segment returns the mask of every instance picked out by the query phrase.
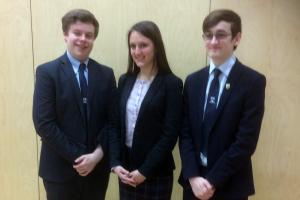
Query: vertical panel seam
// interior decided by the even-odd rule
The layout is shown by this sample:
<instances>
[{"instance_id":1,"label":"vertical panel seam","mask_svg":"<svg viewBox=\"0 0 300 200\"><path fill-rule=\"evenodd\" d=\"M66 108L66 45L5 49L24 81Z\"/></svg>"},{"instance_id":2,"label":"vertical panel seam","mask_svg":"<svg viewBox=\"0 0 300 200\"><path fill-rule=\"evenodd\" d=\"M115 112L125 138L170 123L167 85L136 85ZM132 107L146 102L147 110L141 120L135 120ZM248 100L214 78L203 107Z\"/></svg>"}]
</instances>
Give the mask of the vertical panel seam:
<instances>
[{"instance_id":1,"label":"vertical panel seam","mask_svg":"<svg viewBox=\"0 0 300 200\"><path fill-rule=\"evenodd\" d=\"M30 6L30 21L31 39L31 43L32 59L32 66L33 80L33 88L35 84L35 63L34 48L33 31L33 25L32 8L32 0L29 0ZM40 200L41 196L40 194L40 190L39 177L37 172L36 176L37 180L37 190L38 200ZM38 170L38 137L36 133L36 164Z\"/></svg>"},{"instance_id":2,"label":"vertical panel seam","mask_svg":"<svg viewBox=\"0 0 300 200\"><path fill-rule=\"evenodd\" d=\"M210 14L211 10L212 0L209 0L208 14L209 12ZM208 55L206 50L205 64L206 67L209 63L208 62Z\"/></svg>"}]
</instances>

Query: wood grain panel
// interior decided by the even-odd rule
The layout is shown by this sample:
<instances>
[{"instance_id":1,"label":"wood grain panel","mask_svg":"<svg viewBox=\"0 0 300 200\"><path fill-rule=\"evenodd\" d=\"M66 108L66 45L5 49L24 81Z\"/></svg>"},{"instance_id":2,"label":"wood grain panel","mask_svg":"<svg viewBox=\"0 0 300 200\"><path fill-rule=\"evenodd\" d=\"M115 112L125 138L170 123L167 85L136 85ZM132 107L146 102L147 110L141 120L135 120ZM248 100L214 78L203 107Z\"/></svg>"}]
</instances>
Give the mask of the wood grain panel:
<instances>
[{"instance_id":1,"label":"wood grain panel","mask_svg":"<svg viewBox=\"0 0 300 200\"><path fill-rule=\"evenodd\" d=\"M299 162L299 124L297 119L300 109L298 105L300 82L300 72L296 59L299 54L300 38L299 34L300 26L299 18L300 2L296 0L283 1L279 0L268 0L264 1L254 0L211 0L211 8L230 8L235 10L241 15L243 22L243 34L242 41L236 52L240 60L267 75L266 106L266 111L259 143L253 159L257 194L251 199L300 199L300 193L297 187L300 183ZM205 65L205 53L203 43L201 39L201 27L202 21L209 9L209 0L203 1L193 0L187 1L175 0L171 2L166 0L129 0L95 0L81 1L77 0L65 1L51 0L45 1L31 0L33 19L33 37L34 61L35 65L40 64L61 55L65 49L61 28L60 20L63 14L73 8L85 8L91 10L100 21L100 32L99 37L96 41L92 57L101 62L113 67L117 77L125 71L127 60L126 33L130 26L136 22L145 19L155 21L160 27L167 51L167 55L175 73L184 79L186 75ZM30 1L17 1L0 0L0 22L2 26L1 32L0 51L2 65L0 69L1 99L1 110L0 121L1 125L0 146L0 200L28 199L33 200L38 199L36 148L36 140L31 119L31 110L33 86L33 67L31 40L30 13ZM181 199L181 190L176 181L180 167L178 149L174 149L177 168L173 195L172 199ZM112 176L108 192L107 199L117 199L118 194L116 177ZM45 199L43 187L41 184L41 200Z\"/></svg>"},{"instance_id":2,"label":"wood grain panel","mask_svg":"<svg viewBox=\"0 0 300 200\"><path fill-rule=\"evenodd\" d=\"M0 78L0 83L1 87L0 92L0 125L1 129L0 138L0 200L13 200L25 199L38 200L37 169L37 149L35 133L32 125L31 114L32 96L34 79L33 74L33 65L31 39L30 10L30 1L15 0L17 1L0 0L0 21L1 25L0 38L0 53L1 57Z\"/></svg>"},{"instance_id":3,"label":"wood grain panel","mask_svg":"<svg viewBox=\"0 0 300 200\"><path fill-rule=\"evenodd\" d=\"M300 38L299 34L300 26L299 18L300 2L296 0L283 1L279 0L254 1L250 0L241 1L237 0L212 0L212 9L219 8L229 8L235 10L241 15L243 23L243 34L241 44L238 48L237 54L241 61L251 66L266 75L267 79L266 100L266 109L259 143L253 159L254 163L254 168L256 188L256 195L250 199L266 199L278 200L282 199L291 200L300 199L300 191L298 187L300 183L300 165L299 154L300 156L299 142L300 141L298 116L300 111L298 104L300 96L299 90L300 86L300 70L297 58L299 55Z\"/></svg>"}]
</instances>

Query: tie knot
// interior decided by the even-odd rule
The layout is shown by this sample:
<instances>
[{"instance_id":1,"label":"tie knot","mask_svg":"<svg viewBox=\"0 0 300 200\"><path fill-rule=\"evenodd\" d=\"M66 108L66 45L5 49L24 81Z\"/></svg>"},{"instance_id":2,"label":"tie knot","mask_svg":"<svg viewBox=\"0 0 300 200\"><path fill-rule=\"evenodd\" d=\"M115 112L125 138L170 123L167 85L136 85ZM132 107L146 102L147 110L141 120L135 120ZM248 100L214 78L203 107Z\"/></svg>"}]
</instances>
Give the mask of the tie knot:
<instances>
[{"instance_id":1,"label":"tie knot","mask_svg":"<svg viewBox=\"0 0 300 200\"><path fill-rule=\"evenodd\" d=\"M86 67L85 63L81 63L79 67L79 70L83 72L85 72L83 71L87 68Z\"/></svg>"},{"instance_id":2,"label":"tie knot","mask_svg":"<svg viewBox=\"0 0 300 200\"><path fill-rule=\"evenodd\" d=\"M213 71L215 79L216 78L218 78L221 73L221 70L217 68L216 67Z\"/></svg>"}]
</instances>

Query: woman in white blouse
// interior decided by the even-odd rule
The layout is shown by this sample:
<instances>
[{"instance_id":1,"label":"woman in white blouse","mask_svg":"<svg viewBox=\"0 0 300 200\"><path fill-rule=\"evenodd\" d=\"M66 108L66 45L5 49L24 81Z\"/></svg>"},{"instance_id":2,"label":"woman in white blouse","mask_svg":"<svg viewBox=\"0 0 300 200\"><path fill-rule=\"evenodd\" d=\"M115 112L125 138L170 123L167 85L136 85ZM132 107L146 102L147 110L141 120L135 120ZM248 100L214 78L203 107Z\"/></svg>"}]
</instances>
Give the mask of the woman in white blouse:
<instances>
[{"instance_id":1,"label":"woman in white blouse","mask_svg":"<svg viewBox=\"0 0 300 200\"><path fill-rule=\"evenodd\" d=\"M110 156L112 171L116 173L119 177L120 199L124 200L128 199L132 200L136 199L141 200L170 200L172 191L173 179L173 171L175 167L172 151L176 143L181 124L182 100L182 81L172 73L168 63L161 35L157 25L150 21L143 21L134 25L128 32L128 68L126 73L120 77L119 82L115 121L113 131L110 135Z\"/></svg>"}]
</instances>

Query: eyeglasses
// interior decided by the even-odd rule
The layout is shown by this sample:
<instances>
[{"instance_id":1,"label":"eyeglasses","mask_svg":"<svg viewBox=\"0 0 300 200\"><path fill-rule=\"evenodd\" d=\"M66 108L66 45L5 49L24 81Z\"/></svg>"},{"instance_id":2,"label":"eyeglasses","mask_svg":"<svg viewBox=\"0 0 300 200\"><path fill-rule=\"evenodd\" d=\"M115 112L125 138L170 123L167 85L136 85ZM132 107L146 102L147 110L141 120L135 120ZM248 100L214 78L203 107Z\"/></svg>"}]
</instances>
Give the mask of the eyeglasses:
<instances>
[{"instance_id":1,"label":"eyeglasses","mask_svg":"<svg viewBox=\"0 0 300 200\"><path fill-rule=\"evenodd\" d=\"M211 41L213 38L214 36L216 40L222 40L228 37L229 36L231 36L231 34L226 32L219 32L215 33L207 32L208 33L204 33L202 36L205 41Z\"/></svg>"}]
</instances>

